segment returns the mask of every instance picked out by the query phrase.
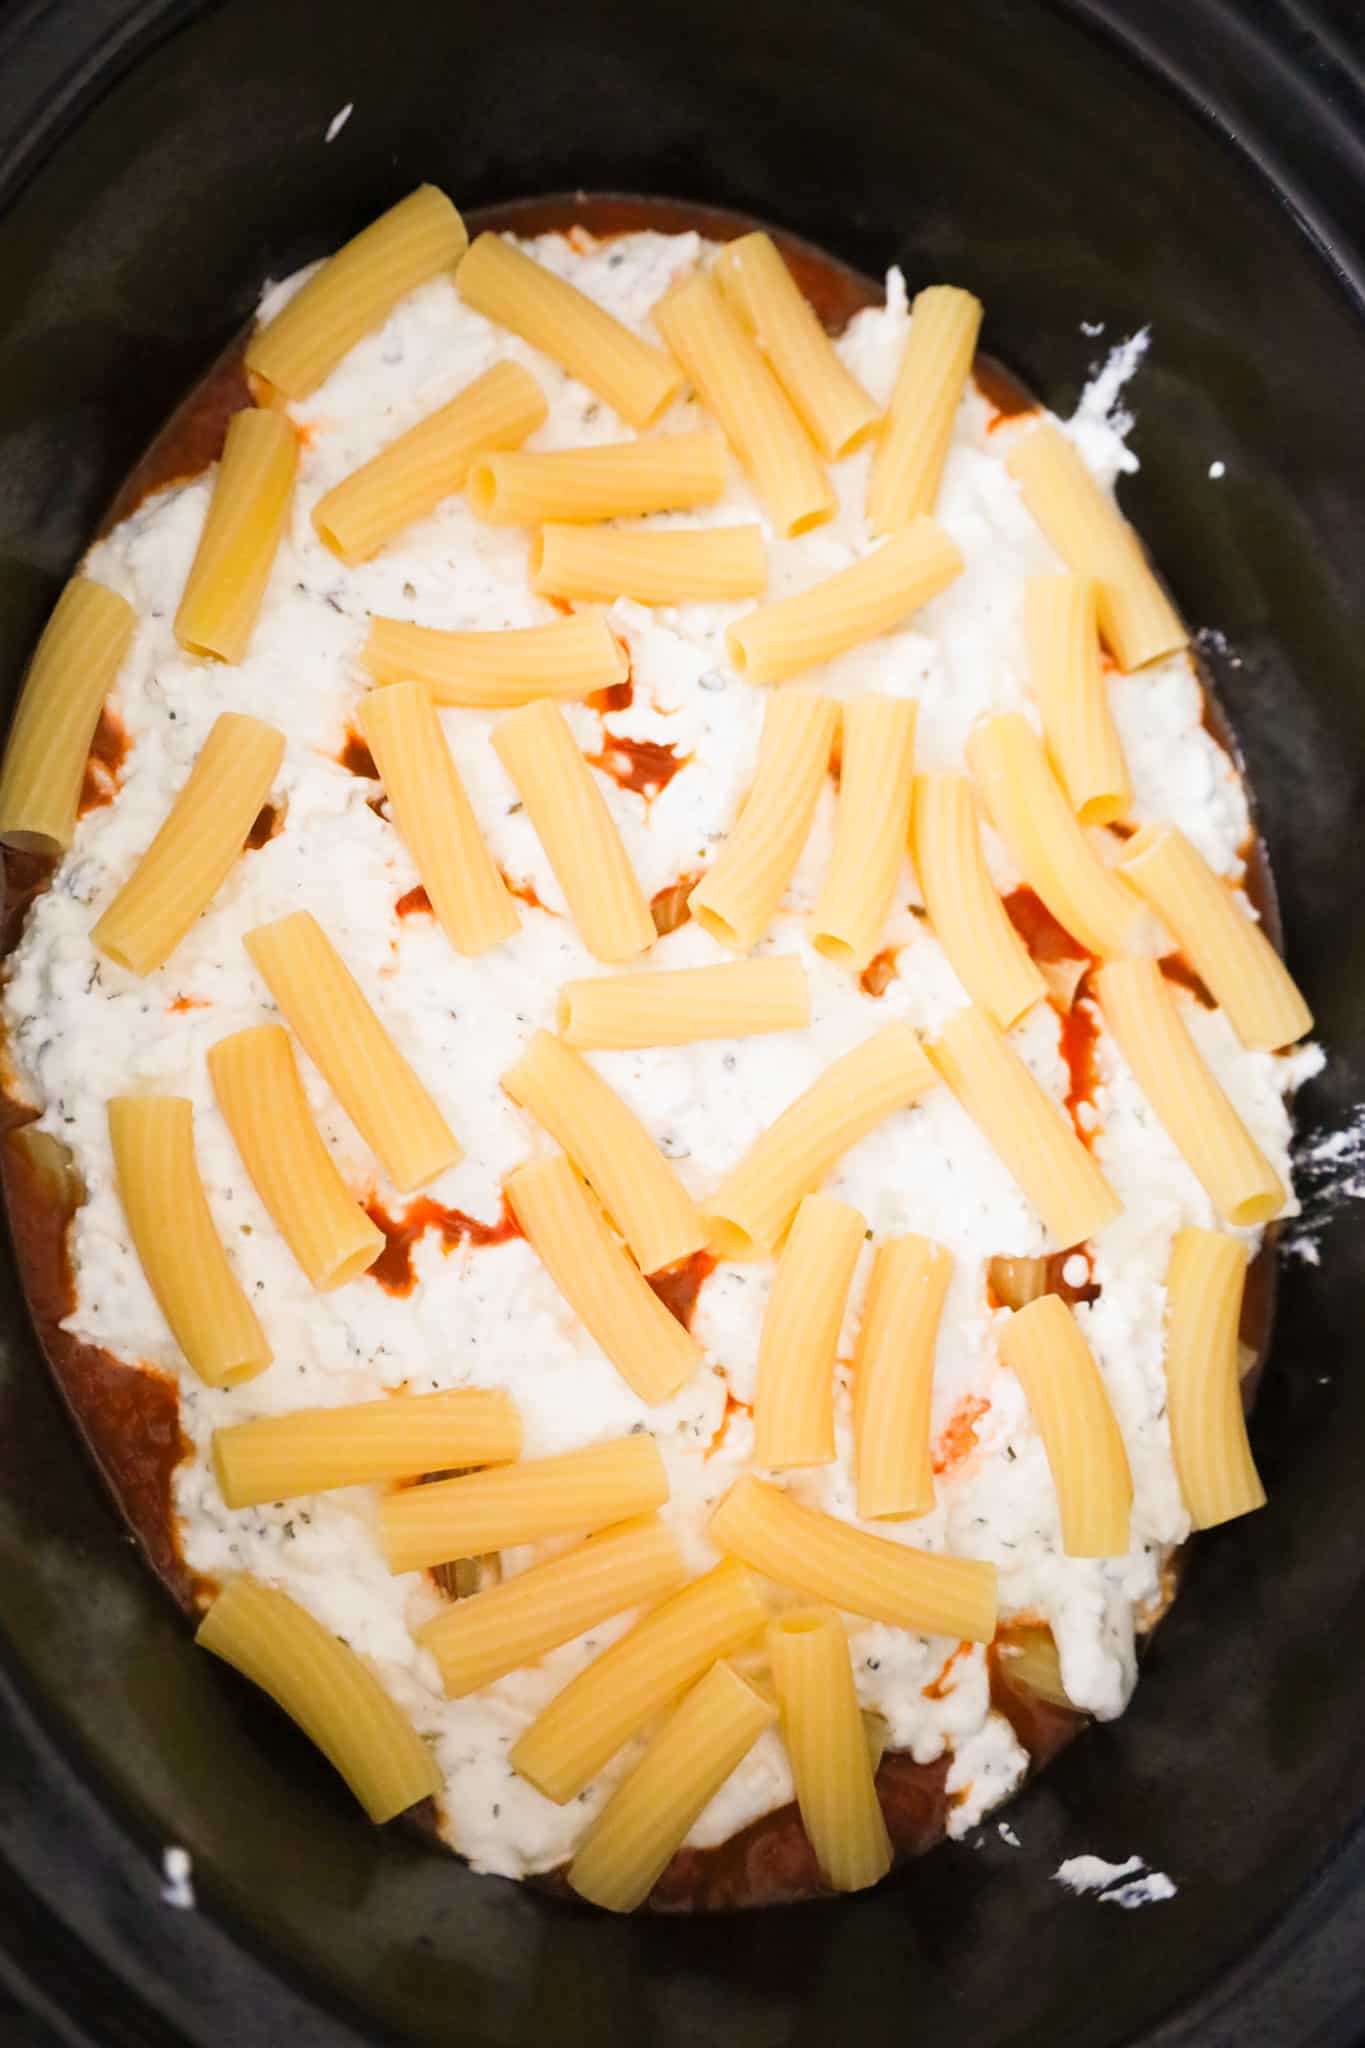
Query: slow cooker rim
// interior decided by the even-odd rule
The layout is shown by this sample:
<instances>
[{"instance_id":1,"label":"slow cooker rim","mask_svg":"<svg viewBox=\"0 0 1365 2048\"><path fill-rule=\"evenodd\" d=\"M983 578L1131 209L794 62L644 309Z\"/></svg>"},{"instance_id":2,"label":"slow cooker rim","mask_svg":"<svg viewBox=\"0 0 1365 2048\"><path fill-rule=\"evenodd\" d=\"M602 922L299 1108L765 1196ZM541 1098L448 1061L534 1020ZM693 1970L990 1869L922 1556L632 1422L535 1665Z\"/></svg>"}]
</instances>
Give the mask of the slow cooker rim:
<instances>
[{"instance_id":1,"label":"slow cooker rim","mask_svg":"<svg viewBox=\"0 0 1365 2048\"><path fill-rule=\"evenodd\" d=\"M83 27L93 39L82 56L73 57L69 25L63 26L64 0L20 0L0 26L0 211L8 208L71 128L140 58L221 0L114 0L82 0ZM43 107L36 123L31 112L35 102Z\"/></svg>"},{"instance_id":2,"label":"slow cooker rim","mask_svg":"<svg viewBox=\"0 0 1365 2048\"><path fill-rule=\"evenodd\" d=\"M1157 78L1253 170L1279 206L1286 209L1358 309L1365 308L1365 238L1360 207L1349 210L1349 194L1365 192L1365 46L1354 59L1335 37L1331 46L1304 6L1290 6L1283 0L1261 0L1253 21L1238 0L1155 0L1047 0ZM1282 116L1297 99L1300 115L1293 135L1268 132L1263 124ZM1210 46L1213 35L1223 38L1214 62Z\"/></svg>"}]
</instances>

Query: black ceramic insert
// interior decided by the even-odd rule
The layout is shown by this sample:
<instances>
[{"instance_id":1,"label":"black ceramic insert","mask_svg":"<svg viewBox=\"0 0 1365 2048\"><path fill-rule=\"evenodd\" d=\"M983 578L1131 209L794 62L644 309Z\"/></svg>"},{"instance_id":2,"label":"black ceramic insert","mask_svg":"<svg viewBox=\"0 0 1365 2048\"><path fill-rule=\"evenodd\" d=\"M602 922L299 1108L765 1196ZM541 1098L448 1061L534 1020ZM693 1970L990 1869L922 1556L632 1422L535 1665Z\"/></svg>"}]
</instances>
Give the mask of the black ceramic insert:
<instances>
[{"instance_id":1,"label":"black ceramic insert","mask_svg":"<svg viewBox=\"0 0 1365 2048\"><path fill-rule=\"evenodd\" d=\"M869 271L900 261L912 285L948 276L985 298L990 348L1060 409L1071 405L1099 349L1150 322L1154 349L1136 390L1142 471L1126 498L1190 618L1218 632L1211 665L1260 799L1295 966L1335 1059L1301 1104L1309 1124L1340 1119L1365 1090L1365 953L1359 837L1365 746L1365 409L1361 400L1365 163L1347 46L1315 43L1301 8L1168 0L853 0L447 4L236 0L210 7L157 0L29 0L0 25L0 677L11 687L42 616L123 471L252 305L259 283L330 247L424 177L470 206L581 185L729 204L796 230ZM1362 1234L1347 1214L1324 1235L1320 1267L1291 1267L1254 1436L1273 1500L1266 1512L1203 1543L1128 1718L1084 1737L1011 1811L1021 1849L996 1835L940 1852L869 1900L703 1922L611 1922L467 1871L398 1831L370 1832L324 1765L229 1673L201 1654L129 1548L47 1386L5 1258L0 1285L0 1948L65 2040L155 2048L403 2042L745 2048L965 2039L985 2048L1344 2042L1364 1984L1365 1792L1365 1386ZM1071 1898L1049 1880L1063 1856L1140 1854L1178 1880L1179 1900L1132 1915ZM158 1902L161 1845L192 1850L202 1911L176 1915ZM346 101L355 111L332 145L323 133Z\"/></svg>"}]
</instances>

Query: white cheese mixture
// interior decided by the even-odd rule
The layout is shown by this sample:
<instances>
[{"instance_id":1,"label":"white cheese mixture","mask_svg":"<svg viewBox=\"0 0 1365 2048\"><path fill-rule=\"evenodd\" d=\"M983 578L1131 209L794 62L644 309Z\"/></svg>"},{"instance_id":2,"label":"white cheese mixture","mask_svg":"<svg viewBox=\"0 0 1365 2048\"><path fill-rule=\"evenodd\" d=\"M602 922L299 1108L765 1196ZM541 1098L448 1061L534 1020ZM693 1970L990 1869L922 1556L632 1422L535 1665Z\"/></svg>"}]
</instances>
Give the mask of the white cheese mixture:
<instances>
[{"instance_id":1,"label":"white cheese mixture","mask_svg":"<svg viewBox=\"0 0 1365 2048\"><path fill-rule=\"evenodd\" d=\"M1116 1865L1090 1853L1065 1860L1053 1874L1053 1879L1080 1897L1099 1893L1099 1903L1115 1905L1128 1912L1153 1903L1165 1902L1177 1896L1177 1887L1167 1874L1146 1867L1142 1858L1135 1855Z\"/></svg>"},{"instance_id":2,"label":"white cheese mixture","mask_svg":"<svg viewBox=\"0 0 1365 2048\"><path fill-rule=\"evenodd\" d=\"M444 1774L443 1832L477 1868L515 1876L559 1865L634 1753L623 1753L579 1801L558 1808L509 1770L506 1750L544 1703L629 1623L627 1615L468 1699L449 1703L412 1633L441 1603L428 1577L389 1575L374 1534L378 1489L360 1488L234 1514L223 1508L207 1460L212 1427L263 1413L462 1385L504 1387L520 1406L532 1457L647 1428L659 1441L673 1485L666 1513L696 1570L713 1562L706 1513L748 1462L753 1428L726 1393L749 1401L771 1264L719 1266L702 1288L694 1321L706 1363L667 1407L646 1409L579 1326L524 1241L446 1252L434 1233L417 1242L415 1289L399 1297L366 1276L327 1296L312 1293L244 1174L208 1083L205 1054L216 1039L275 1014L240 942L253 925L305 906L316 913L462 1140L465 1158L426 1192L481 1219L498 1217L501 1178L545 1142L498 1085L568 978L602 971L579 942L553 874L490 743L491 715L446 711L442 723L495 858L548 907L523 909L519 935L479 960L458 958L430 917L395 910L418 878L401 840L338 758L367 683L358 661L371 612L452 628L504 628L555 616L529 589L525 533L480 525L458 495L359 569L345 569L316 538L308 515L321 493L500 358L525 362L546 390L550 417L528 445L555 448L623 438L624 424L584 387L464 305L444 278L416 290L293 415L306 430L295 505L246 661L234 668L186 657L171 623L209 502L210 477L159 493L91 552L87 571L129 597L140 621L114 704L132 742L118 801L86 816L12 959L3 1009L19 1083L75 1157L89 1194L72 1227L76 1336L177 1375L191 1455L176 1477L186 1560L210 1578L245 1567L283 1589L365 1656L432 1744ZM1047 1618L1072 1698L1104 1718L1121 1712L1134 1685L1135 1613L1158 1599L1161 1561L1187 1535L1165 1420L1161 1343L1163 1276L1174 1230L1215 1220L1207 1199L1102 1033L1091 1125L1097 1154L1126 1206L1091 1248L1099 1299L1078 1311L1122 1427L1136 1483L1130 1554L1100 1563L1065 1558L1047 1462L1017 1381L998 1363L985 1261L1051 1250L1036 1212L945 1088L890 1119L846 1156L830 1186L865 1213L873 1236L921 1230L948 1245L956 1261L935 1362L935 1439L954 1421L967 1454L942 1473L932 1515L875 1526L885 1539L996 1561L1004 1611ZM829 857L836 798L830 784L783 911L759 951L799 953L811 979L812 1027L767 1038L591 1056L700 1197L829 1061L894 1016L931 1031L966 1000L922 919L907 862L885 943L898 948L896 976L878 1000L808 947L803 922ZM974 719L1027 699L1021 609L1024 577L1061 566L1027 514L1001 459L1012 429L970 388L958 416L937 514L965 554L965 574L902 629L803 679L843 695L873 688L915 697L919 766L958 766ZM607 731L671 745L687 763L652 803L598 776L647 895L707 864L750 779L765 696L727 670L722 628L746 606L694 605L652 612L621 602L609 615L632 655L634 704L617 714L569 707L573 733L594 754ZM182 1365L134 1255L113 1186L104 1106L109 1095L143 1086L192 1097L198 1152L214 1217L276 1352L268 1372L235 1391L207 1391ZM165 968L142 980L97 955L88 933L151 839L219 712L231 708L274 721L289 742L275 794L284 829L244 858ZM887 1721L890 1745L928 1762L951 1750L952 1831L968 1829L1020 1782L1027 1758L990 1702L984 1651L963 1653L928 1697L955 1645L849 1619L859 1698ZM1238 877L1250 820L1235 768L1202 726L1200 687L1181 656L1111 686L1142 818L1174 817L1221 872ZM531 251L644 335L652 302L705 253L697 237L637 234L605 245L545 236ZM1222 1017L1189 1003L1196 1040L1260 1144L1287 1178L1290 1090L1306 1062L1243 1051ZM770 595L798 591L866 552L864 452L835 466L839 516L796 542L769 537ZM765 1734L688 1837L714 1845L793 1794L780 1738ZM877 398L886 399L909 327L904 283L892 271L885 307L858 315L839 350ZM347 1183L400 1216L404 1205L302 1054L308 1097ZM840 1367L838 1462L786 1481L801 1499L854 1521L847 1369ZM1011 1035L1032 1070L1060 1101L1068 1089L1056 1011L1044 1003ZM1078 443L1106 487L1130 461L1117 428L1092 404L1078 418ZM657 524L769 522L736 468L722 504ZM672 969L727 957L690 925L659 941L648 964ZM872 1246L854 1285L840 1356L850 1355ZM988 857L1002 888L1018 879L993 835ZM691 401L676 405L661 432L699 423Z\"/></svg>"},{"instance_id":3,"label":"white cheese mixture","mask_svg":"<svg viewBox=\"0 0 1365 2048\"><path fill-rule=\"evenodd\" d=\"M163 1879L160 1896L164 1904L178 1910L193 1910L197 1904L193 1883L193 1866L190 1854L183 1846L169 1845L163 1850L162 1863Z\"/></svg>"}]
</instances>

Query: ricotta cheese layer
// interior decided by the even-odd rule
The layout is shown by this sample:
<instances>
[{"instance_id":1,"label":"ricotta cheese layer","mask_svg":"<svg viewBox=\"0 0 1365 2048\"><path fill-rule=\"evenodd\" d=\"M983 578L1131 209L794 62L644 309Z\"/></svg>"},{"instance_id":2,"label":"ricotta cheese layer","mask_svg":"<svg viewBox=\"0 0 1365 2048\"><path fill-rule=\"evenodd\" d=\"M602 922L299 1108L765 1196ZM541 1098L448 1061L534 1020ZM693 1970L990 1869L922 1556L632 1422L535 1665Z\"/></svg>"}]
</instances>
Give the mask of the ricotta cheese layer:
<instances>
[{"instance_id":1,"label":"ricotta cheese layer","mask_svg":"<svg viewBox=\"0 0 1365 2048\"><path fill-rule=\"evenodd\" d=\"M629 1624L628 1614L467 1699L449 1702L413 1634L443 1603L429 1575L391 1576L374 1535L379 1489L357 1488L232 1514L220 1500L207 1455L214 1426L306 1406L469 1385L505 1388L523 1412L528 1457L648 1429L665 1457L673 1493L664 1513L698 1572L714 1561L706 1515L750 1460L755 1365L772 1264L720 1264L702 1283L693 1321L705 1364L667 1407L645 1408L576 1321L524 1240L450 1246L433 1230L413 1243L411 1285L368 1275L327 1296L313 1293L245 1176L208 1082L205 1054L217 1038L275 1015L240 941L254 925L304 907L317 915L463 1144L464 1158L425 1192L437 1203L495 1223L505 1175L547 1143L498 1086L568 979L603 971L581 945L545 856L490 743L491 713L443 711L442 724L494 857L526 896L517 936L478 960L457 957L429 914L399 912L419 878L370 781L344 764L349 726L368 684L358 661L371 613L453 628L523 627L556 616L529 588L527 533L481 525L458 494L363 566L345 569L314 534L309 512L322 493L499 359L525 362L547 393L549 418L527 445L555 449L625 438L626 426L584 387L465 305L444 278L415 290L293 414L304 442L294 511L245 661L229 667L186 657L171 624L209 502L210 476L159 492L91 551L86 570L131 600L139 626L113 702L130 742L117 799L84 817L11 962L2 1007L18 1084L73 1154L89 1194L71 1226L77 1337L175 1376L191 1454L176 1473L175 1503L186 1562L211 1579L245 1568L281 1588L364 1655L434 1748L443 1776L441 1831L479 1869L517 1877L559 1865L635 1754L624 1751L579 1800L559 1808L510 1771L506 1751L546 1701ZM864 1213L875 1241L911 1229L941 1240L956 1260L937 1350L934 1398L938 1506L922 1520L871 1524L883 1538L996 1562L1004 1614L1047 1620L1072 1700L1105 1719L1121 1712L1134 1686L1136 1621L1160 1603L1162 1565L1188 1532L1165 1423L1161 1328L1166 1255L1180 1225L1215 1223L1210 1204L1098 1022L1094 1085L1075 1107L1124 1211L1090 1246L1092 1300L1076 1310L1121 1425L1135 1484L1130 1553L1104 1562L1066 1558L1046 1456L1016 1380L999 1362L986 1262L1058 1249L990 1146L944 1087L888 1120L848 1153L828 1185ZM783 908L758 951L799 954L813 992L810 1028L760 1039L589 1055L700 1198L829 1061L893 1017L932 1033L967 997L923 919L908 860L885 937L895 971L877 996L809 946L803 924L830 855L836 797L831 781ZM707 604L652 611L618 602L607 615L630 654L634 699L625 710L568 709L647 896L697 874L716 852L751 777L764 698L727 667L722 629L748 606ZM1013 425L970 386L959 410L937 514L964 554L966 572L907 626L802 678L842 696L876 688L918 700L917 766L961 767L968 729L987 710L1019 706L1030 718L1021 605L1027 575L1060 568L1003 464ZM209 1204L276 1353L266 1373L233 1391L207 1390L182 1365L135 1257L113 1185L105 1106L109 1095L142 1087L190 1096ZM142 980L98 955L89 931L154 834L217 716L229 708L267 718L287 734L275 836L246 854L167 966ZM897 1748L925 1763L950 1752L951 1830L965 1831L1021 1781L1028 1759L990 1700L985 1651L849 1620L858 1694ZM1183 654L1110 685L1135 788L1135 819L1174 818L1218 871L1239 880L1251 826L1237 770L1205 728L1195 670ZM642 334L660 293L706 253L697 236L641 233L606 242L550 235L524 246ZM763 523L773 597L799 591L868 551L865 452L832 467L840 508L831 523L793 542L777 538L737 466L721 503L654 524ZM1194 1038L1264 1152L1288 1180L1288 1093L1317 1056L1245 1052L1221 1015L1181 995ZM767 1732L695 1824L689 1842L712 1846L793 1796L780 1736ZM893 270L884 307L858 314L837 346L876 399L886 400L909 328L905 285ZM401 1222L406 1207L302 1053L308 1099L348 1186ZM853 1522L847 1365L839 1366L837 1463L785 1478L800 1499ZM1013 1044L1059 1103L1072 1087L1057 1010L1044 1002L1012 1033ZM1076 416L1076 442L1105 487L1131 462L1118 427L1093 404ZM673 749L666 786L637 794L610 774L613 737ZM673 969L728 958L695 924L661 937L646 964ZM873 1245L855 1280L839 1356L850 1357ZM990 868L1003 891L1018 884L1002 843L988 834ZM685 399L659 431L702 423ZM557 1546L504 1554L511 1574Z\"/></svg>"}]
</instances>

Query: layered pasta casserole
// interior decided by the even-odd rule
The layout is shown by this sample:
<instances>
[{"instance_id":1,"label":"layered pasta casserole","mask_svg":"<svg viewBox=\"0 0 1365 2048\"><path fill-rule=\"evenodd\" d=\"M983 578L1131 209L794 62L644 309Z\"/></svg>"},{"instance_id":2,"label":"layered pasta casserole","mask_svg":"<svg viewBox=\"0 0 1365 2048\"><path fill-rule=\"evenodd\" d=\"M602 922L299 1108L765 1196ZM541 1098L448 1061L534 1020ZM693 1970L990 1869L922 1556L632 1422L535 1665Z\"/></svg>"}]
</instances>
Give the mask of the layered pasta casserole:
<instances>
[{"instance_id":1,"label":"layered pasta casserole","mask_svg":"<svg viewBox=\"0 0 1365 2048\"><path fill-rule=\"evenodd\" d=\"M146 495L87 554L34 655L0 779L0 838L38 883L3 985L15 1229L59 1164L61 1280L43 1334L84 1361L78 1415L117 1379L160 1403L164 1498L123 1485L124 1505L214 1653L266 1689L326 1753L376 1823L412 1810L480 1872L549 1876L602 1908L729 1902L871 1886L903 1851L970 1830L1084 1717L1120 1714L1185 1537L1262 1505L1240 1388L1256 1344L1246 1279L1275 1220L1291 1211L1288 1096L1314 1062L1308 1013L1248 894L1254 835L1238 768L1210 723L1186 628L1115 500L1124 434L1093 405L1065 423L974 367L983 308L961 285L901 280L830 335L770 235L478 233L426 185L323 263L266 293L216 460Z\"/></svg>"}]
</instances>

